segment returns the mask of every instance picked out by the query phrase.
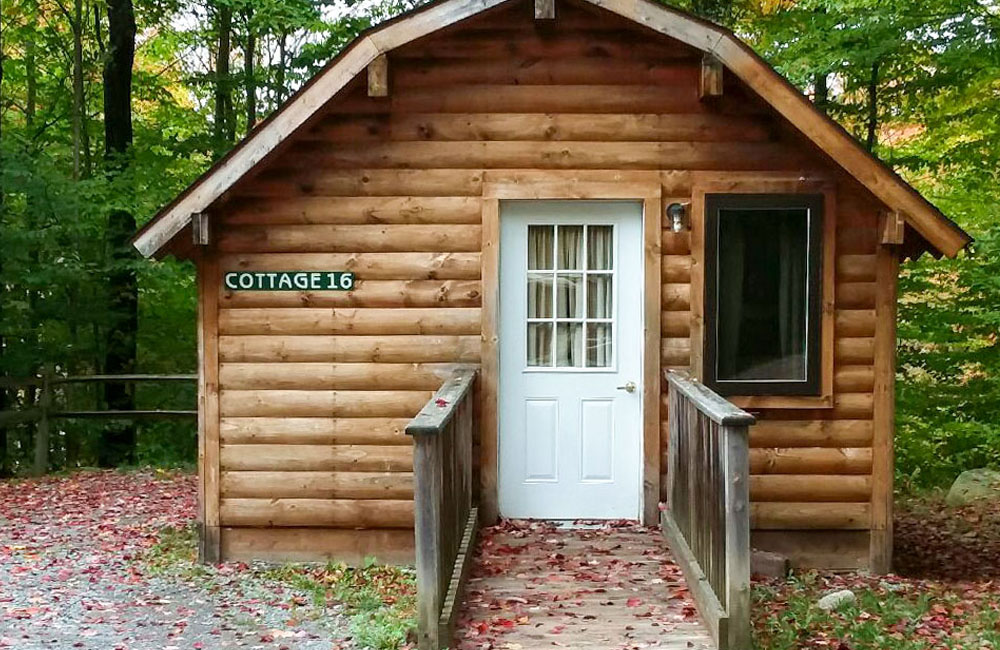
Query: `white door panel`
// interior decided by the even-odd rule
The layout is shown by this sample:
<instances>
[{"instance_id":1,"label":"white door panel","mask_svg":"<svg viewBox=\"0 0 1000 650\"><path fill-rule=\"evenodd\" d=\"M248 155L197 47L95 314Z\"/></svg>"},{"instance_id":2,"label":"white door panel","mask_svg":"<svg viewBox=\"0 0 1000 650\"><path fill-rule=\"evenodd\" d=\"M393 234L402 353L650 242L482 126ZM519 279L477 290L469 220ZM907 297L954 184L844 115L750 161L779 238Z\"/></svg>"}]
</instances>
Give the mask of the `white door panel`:
<instances>
[{"instance_id":1,"label":"white door panel","mask_svg":"<svg viewBox=\"0 0 1000 650\"><path fill-rule=\"evenodd\" d=\"M638 518L641 505L642 249L642 203L627 201L504 201L501 205L500 281L499 496L501 513L508 517L558 519ZM622 388L631 382L635 389L630 392Z\"/></svg>"}]
</instances>

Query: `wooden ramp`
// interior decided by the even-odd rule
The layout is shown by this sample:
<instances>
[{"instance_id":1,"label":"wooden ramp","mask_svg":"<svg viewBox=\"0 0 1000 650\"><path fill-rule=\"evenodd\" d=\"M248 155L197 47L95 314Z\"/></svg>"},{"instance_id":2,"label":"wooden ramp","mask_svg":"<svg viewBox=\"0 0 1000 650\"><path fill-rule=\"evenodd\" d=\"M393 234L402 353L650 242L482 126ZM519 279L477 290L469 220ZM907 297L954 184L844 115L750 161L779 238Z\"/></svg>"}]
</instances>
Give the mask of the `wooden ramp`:
<instances>
[{"instance_id":1,"label":"wooden ramp","mask_svg":"<svg viewBox=\"0 0 1000 650\"><path fill-rule=\"evenodd\" d=\"M715 648L708 631L700 619L679 567L674 563L660 530L627 523L568 529L548 523L505 522L498 526L482 530L478 551L455 632L455 647L464 650L550 650L557 647L605 649L661 648L693 650Z\"/></svg>"}]
</instances>

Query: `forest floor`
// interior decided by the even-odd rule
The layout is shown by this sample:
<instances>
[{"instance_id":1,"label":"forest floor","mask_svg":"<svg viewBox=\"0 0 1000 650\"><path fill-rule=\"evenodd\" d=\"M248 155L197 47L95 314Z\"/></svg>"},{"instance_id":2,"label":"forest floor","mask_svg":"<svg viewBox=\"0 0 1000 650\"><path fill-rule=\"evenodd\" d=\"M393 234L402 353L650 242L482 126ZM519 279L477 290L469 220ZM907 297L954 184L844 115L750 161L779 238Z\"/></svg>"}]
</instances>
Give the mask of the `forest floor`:
<instances>
[{"instance_id":1,"label":"forest floor","mask_svg":"<svg viewBox=\"0 0 1000 650\"><path fill-rule=\"evenodd\" d=\"M355 572L340 566L275 566L231 563L208 567L197 564L194 528L196 480L192 475L163 472L85 472L34 480L0 482L0 648L124 650L172 650L238 647L270 649L397 648L405 637L410 612L400 611L413 576L397 569L374 567Z\"/></svg>"},{"instance_id":2,"label":"forest floor","mask_svg":"<svg viewBox=\"0 0 1000 650\"><path fill-rule=\"evenodd\" d=\"M313 650L395 649L405 646L413 612L413 572L374 565L353 570L340 565L276 565L232 563L210 566L197 564L194 533L195 479L191 475L159 471L121 472L83 472L35 480L0 482L0 648L72 648L112 650L247 648ZM898 575L875 577L854 573L799 572L786 579L757 580L754 585L754 619L756 646L770 650L829 648L840 650L1000 649L1000 503L987 502L963 508L947 508L940 493L901 499L897 505L895 550ZM839 589L852 589L858 600L832 613L816 607L820 595ZM477 650L517 650L499 640Z\"/></svg>"},{"instance_id":3,"label":"forest floor","mask_svg":"<svg viewBox=\"0 0 1000 650\"><path fill-rule=\"evenodd\" d=\"M804 648L832 648L836 650L980 650L1000 648L1000 502L986 501L960 508L945 506L943 492L934 492L896 500L894 565L898 575L875 577L857 573L801 572L788 578L755 581L753 613L757 646L769 650L788 650ZM832 612L822 611L816 602L823 594L846 589L853 591L857 600Z\"/></svg>"}]
</instances>

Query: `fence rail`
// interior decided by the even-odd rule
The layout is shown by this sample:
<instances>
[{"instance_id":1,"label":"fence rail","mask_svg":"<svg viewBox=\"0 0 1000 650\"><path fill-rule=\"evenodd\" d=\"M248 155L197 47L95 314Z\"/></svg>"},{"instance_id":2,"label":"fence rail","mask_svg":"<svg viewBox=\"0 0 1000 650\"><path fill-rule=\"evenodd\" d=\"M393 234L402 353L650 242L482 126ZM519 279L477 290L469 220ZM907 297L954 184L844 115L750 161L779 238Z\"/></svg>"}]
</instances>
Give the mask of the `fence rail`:
<instances>
[{"instance_id":1,"label":"fence rail","mask_svg":"<svg viewBox=\"0 0 1000 650\"><path fill-rule=\"evenodd\" d=\"M660 516L664 532L686 577L695 600L720 650L746 650L750 649L750 578L749 469L748 429L755 419L704 386L681 373L668 371L668 431L667 508Z\"/></svg>"},{"instance_id":2,"label":"fence rail","mask_svg":"<svg viewBox=\"0 0 1000 650\"><path fill-rule=\"evenodd\" d=\"M478 511L473 502L473 441L478 430L474 388L477 371L464 369L455 371L405 429L414 438L415 521L418 627L418 643L420 650L437 650L450 646L461 593L469 569L478 523Z\"/></svg>"},{"instance_id":3,"label":"fence rail","mask_svg":"<svg viewBox=\"0 0 1000 650\"><path fill-rule=\"evenodd\" d=\"M14 378L0 377L0 391L34 389L38 391L36 398L37 405L27 409L0 411L0 430L21 424L32 423L36 424L32 473L36 475L45 474L49 464L50 436L50 421L54 419L139 419L196 418L198 410L155 409L113 410L77 410L61 409L57 407L55 397L56 388L74 384L116 383L129 384L169 382L196 382L197 374L138 374L73 376L45 375L36 377Z\"/></svg>"}]
</instances>

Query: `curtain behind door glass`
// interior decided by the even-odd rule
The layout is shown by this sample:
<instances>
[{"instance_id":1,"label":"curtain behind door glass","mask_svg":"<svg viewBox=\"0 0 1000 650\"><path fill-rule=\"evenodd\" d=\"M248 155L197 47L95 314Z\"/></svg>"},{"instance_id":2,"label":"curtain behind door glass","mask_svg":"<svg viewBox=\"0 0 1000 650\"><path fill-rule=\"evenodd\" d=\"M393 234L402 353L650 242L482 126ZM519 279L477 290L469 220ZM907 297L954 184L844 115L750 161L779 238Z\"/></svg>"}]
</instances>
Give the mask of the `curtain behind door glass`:
<instances>
[{"instance_id":1,"label":"curtain behind door glass","mask_svg":"<svg viewBox=\"0 0 1000 650\"><path fill-rule=\"evenodd\" d=\"M808 209L746 209L724 208L719 210L717 311L717 379L722 380L802 380L806 379L806 360Z\"/></svg>"}]
</instances>

